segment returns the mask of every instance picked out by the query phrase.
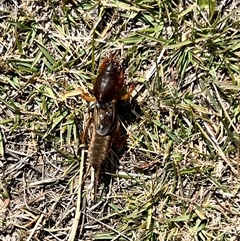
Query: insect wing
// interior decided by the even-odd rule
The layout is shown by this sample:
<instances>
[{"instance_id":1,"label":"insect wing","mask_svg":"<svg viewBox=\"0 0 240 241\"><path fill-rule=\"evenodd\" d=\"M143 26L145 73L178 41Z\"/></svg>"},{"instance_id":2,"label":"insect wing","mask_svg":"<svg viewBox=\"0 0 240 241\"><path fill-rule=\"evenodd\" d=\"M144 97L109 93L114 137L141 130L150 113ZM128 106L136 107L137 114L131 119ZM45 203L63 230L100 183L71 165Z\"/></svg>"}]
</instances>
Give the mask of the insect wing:
<instances>
[{"instance_id":1,"label":"insect wing","mask_svg":"<svg viewBox=\"0 0 240 241\"><path fill-rule=\"evenodd\" d=\"M98 134L102 136L107 135L111 130L113 126L113 124L115 120L115 108L116 102L114 101L110 101L112 102L107 102L105 103L101 102L97 102L95 103L94 112L94 126L97 133Z\"/></svg>"}]
</instances>

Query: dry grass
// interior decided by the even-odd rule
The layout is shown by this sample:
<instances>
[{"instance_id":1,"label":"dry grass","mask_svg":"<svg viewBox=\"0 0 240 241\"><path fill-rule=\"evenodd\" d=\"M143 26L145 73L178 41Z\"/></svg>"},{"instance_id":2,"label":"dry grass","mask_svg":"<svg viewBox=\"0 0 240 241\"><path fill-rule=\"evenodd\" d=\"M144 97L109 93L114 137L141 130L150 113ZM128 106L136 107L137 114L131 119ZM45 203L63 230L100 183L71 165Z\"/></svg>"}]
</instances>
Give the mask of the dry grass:
<instances>
[{"instance_id":1,"label":"dry grass","mask_svg":"<svg viewBox=\"0 0 240 241\"><path fill-rule=\"evenodd\" d=\"M240 33L240 6L237 0L227 1L147 1L58 1L54 0L38 1L13 1L1 0L0 5L0 154L0 240L169 240L200 241L217 240L233 241L240 239L240 208L239 181L240 149L239 141L240 131ZM130 120L125 123L128 133L127 149L120 157L119 166L109 187L98 193L98 202L94 204L89 197L90 177L85 159L86 150L80 139L85 109L90 104L76 96L64 100L64 94L77 88L87 91L92 88L101 59L116 49L128 62L126 83L138 83L132 99L126 106Z\"/></svg>"}]
</instances>

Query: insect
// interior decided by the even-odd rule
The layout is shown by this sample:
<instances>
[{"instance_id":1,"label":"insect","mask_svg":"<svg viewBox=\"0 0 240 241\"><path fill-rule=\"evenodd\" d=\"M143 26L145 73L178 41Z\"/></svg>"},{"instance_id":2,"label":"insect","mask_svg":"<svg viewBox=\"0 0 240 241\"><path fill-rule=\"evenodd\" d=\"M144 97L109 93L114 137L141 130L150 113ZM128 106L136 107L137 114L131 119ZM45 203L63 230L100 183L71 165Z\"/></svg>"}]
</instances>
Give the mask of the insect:
<instances>
[{"instance_id":1,"label":"insect","mask_svg":"<svg viewBox=\"0 0 240 241\"><path fill-rule=\"evenodd\" d=\"M113 145L117 146L120 135L121 124L116 113L116 106L117 100L124 100L129 99L134 88L133 86L129 88L128 94L120 95L119 92L123 87L124 79L124 69L121 65L119 60L114 57L116 56L112 55L108 58L104 59L104 60L100 67L100 72L96 79L94 84L93 93L94 97L90 97L89 95L83 94L81 97L89 101L95 101L92 107L90 107L90 111L93 114L88 119L85 128L84 132L85 134L90 125L92 125L91 138L88 150L88 157L87 159L91 164L94 169L95 173L94 188L94 200L98 184L101 168L106 161L108 157L110 151Z\"/></svg>"}]
</instances>

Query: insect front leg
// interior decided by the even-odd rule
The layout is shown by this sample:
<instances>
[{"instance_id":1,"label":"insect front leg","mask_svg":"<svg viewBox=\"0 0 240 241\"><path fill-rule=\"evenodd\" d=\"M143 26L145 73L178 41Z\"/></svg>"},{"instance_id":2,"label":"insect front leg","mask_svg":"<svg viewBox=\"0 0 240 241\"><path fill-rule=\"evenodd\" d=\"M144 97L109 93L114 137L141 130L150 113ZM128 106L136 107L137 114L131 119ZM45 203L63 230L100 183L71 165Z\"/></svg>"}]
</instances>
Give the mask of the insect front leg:
<instances>
[{"instance_id":1,"label":"insect front leg","mask_svg":"<svg viewBox=\"0 0 240 241\"><path fill-rule=\"evenodd\" d=\"M82 99L87 100L85 101L91 102L96 100L96 98L92 96L87 93L81 93L80 95Z\"/></svg>"},{"instance_id":2,"label":"insect front leg","mask_svg":"<svg viewBox=\"0 0 240 241\"><path fill-rule=\"evenodd\" d=\"M123 95L120 95L119 99L122 100L129 100L131 98L133 90L135 89L136 84L131 84L129 88L127 93Z\"/></svg>"},{"instance_id":3,"label":"insect front leg","mask_svg":"<svg viewBox=\"0 0 240 241\"><path fill-rule=\"evenodd\" d=\"M72 97L79 96L83 99L90 102L91 101L95 101L96 99L95 97L90 95L89 93L85 93L81 88L75 86L74 89L74 90L67 91L67 92L62 95L63 102L64 100L65 102L67 98Z\"/></svg>"}]
</instances>

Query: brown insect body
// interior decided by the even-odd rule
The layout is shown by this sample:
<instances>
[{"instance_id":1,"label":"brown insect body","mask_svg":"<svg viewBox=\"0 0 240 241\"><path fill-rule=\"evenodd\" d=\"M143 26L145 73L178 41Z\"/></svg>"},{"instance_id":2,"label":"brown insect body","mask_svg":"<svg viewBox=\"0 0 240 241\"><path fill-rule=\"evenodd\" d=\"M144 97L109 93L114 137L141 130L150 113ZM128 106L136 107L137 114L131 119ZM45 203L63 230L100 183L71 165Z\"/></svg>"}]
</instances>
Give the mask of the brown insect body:
<instances>
[{"instance_id":1,"label":"brown insect body","mask_svg":"<svg viewBox=\"0 0 240 241\"><path fill-rule=\"evenodd\" d=\"M113 144L117 142L120 135L120 123L116 115L116 107L117 99L119 99L118 91L122 88L124 75L124 71L120 67L119 62L115 60L113 56L112 57L105 59L100 68L100 74L98 75L94 84L93 93L96 99L93 110L93 114L92 121L93 123L91 140L88 151L88 160L91 164L95 171L95 176L94 191L96 195L96 189L97 189L100 171L102 166L106 161ZM94 197L95 200L95 194Z\"/></svg>"}]
</instances>

